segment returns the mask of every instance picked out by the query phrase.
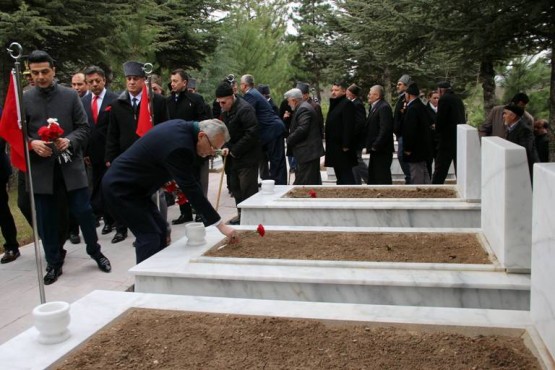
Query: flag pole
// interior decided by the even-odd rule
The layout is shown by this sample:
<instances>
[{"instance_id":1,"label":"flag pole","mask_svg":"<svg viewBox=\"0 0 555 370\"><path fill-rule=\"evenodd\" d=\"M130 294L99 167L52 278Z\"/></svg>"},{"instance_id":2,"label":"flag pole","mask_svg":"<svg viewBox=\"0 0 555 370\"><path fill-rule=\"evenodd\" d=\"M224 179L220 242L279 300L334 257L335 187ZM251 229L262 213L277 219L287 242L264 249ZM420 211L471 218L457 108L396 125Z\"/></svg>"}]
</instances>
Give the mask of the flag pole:
<instances>
[{"instance_id":1,"label":"flag pole","mask_svg":"<svg viewBox=\"0 0 555 370\"><path fill-rule=\"evenodd\" d=\"M149 101L149 112L152 124L154 127L154 117L153 96L152 81L153 63L145 63L142 68L145 73L147 77L147 81ZM160 210L160 189L156 193L156 204L158 209Z\"/></svg>"},{"instance_id":2,"label":"flag pole","mask_svg":"<svg viewBox=\"0 0 555 370\"><path fill-rule=\"evenodd\" d=\"M7 50L9 54L15 61L15 71L11 70L15 75L16 99L16 103L18 111L19 120L19 124L22 130L23 135L23 144L27 171L25 173L26 184L28 184L32 223L33 236L38 283L41 305L46 302L43 278L42 275L42 257L41 250L38 238L37 223L31 168L29 149L27 140L28 136L28 131L22 98L23 96L21 86L21 65L20 61L22 57L22 46L18 43L14 42L10 44Z\"/></svg>"}]
</instances>

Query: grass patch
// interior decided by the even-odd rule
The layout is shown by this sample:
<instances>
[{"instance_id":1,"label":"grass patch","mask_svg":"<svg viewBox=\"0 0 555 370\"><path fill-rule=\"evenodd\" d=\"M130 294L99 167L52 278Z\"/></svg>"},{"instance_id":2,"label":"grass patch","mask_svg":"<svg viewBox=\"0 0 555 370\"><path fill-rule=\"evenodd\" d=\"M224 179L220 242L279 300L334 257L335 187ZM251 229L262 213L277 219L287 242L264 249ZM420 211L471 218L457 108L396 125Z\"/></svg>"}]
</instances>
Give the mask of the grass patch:
<instances>
[{"instance_id":1,"label":"grass patch","mask_svg":"<svg viewBox=\"0 0 555 370\"><path fill-rule=\"evenodd\" d=\"M20 247L33 242L32 229L19 209L17 205L17 185L12 185L8 190L9 202L9 206L15 222L17 230L17 237ZM3 246L5 242L4 238L0 233L0 250L4 251L3 250Z\"/></svg>"}]
</instances>

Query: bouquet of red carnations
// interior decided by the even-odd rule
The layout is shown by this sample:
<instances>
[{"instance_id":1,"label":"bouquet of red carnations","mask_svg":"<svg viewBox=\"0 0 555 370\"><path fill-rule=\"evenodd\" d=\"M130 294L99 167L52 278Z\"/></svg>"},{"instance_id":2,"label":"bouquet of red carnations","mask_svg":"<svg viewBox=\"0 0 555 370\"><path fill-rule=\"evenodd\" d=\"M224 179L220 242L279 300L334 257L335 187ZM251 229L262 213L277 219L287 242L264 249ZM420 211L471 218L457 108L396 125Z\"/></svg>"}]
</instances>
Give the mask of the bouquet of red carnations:
<instances>
[{"instance_id":1,"label":"bouquet of red carnations","mask_svg":"<svg viewBox=\"0 0 555 370\"><path fill-rule=\"evenodd\" d=\"M39 128L38 132L39 138L49 144L53 143L57 140L62 137L64 131L58 123L56 118L48 118L47 121L47 125ZM55 145L50 145L56 155L57 160L60 164L72 162L71 161L72 152L68 149L63 150L65 151L60 152L57 150Z\"/></svg>"},{"instance_id":2,"label":"bouquet of red carnations","mask_svg":"<svg viewBox=\"0 0 555 370\"><path fill-rule=\"evenodd\" d=\"M182 204L188 203L188 200L184 193L181 190L177 184L174 180L171 181L165 184L164 189L167 192L175 195L176 199L176 203L179 205L184 205Z\"/></svg>"}]
</instances>

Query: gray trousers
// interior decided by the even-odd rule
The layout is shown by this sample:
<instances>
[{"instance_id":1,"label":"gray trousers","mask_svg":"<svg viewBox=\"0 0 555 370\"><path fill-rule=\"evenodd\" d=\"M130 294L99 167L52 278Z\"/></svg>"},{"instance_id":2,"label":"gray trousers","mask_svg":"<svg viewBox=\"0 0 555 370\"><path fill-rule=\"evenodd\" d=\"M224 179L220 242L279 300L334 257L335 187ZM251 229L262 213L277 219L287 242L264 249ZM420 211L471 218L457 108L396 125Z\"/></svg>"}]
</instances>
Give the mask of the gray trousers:
<instances>
[{"instance_id":1,"label":"gray trousers","mask_svg":"<svg viewBox=\"0 0 555 370\"><path fill-rule=\"evenodd\" d=\"M426 160L421 162L409 162L411 184L431 184L430 176L428 172Z\"/></svg>"}]
</instances>

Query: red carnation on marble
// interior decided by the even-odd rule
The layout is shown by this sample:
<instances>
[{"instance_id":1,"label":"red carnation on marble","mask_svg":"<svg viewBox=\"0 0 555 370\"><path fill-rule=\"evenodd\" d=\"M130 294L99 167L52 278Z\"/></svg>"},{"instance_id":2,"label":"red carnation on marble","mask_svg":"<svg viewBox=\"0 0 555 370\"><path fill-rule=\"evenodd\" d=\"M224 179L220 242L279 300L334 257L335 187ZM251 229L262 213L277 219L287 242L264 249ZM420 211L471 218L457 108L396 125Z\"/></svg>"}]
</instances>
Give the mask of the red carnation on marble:
<instances>
[{"instance_id":1,"label":"red carnation on marble","mask_svg":"<svg viewBox=\"0 0 555 370\"><path fill-rule=\"evenodd\" d=\"M265 229L263 225L261 224L259 224L257 228L258 235L259 234L262 238L265 234Z\"/></svg>"}]
</instances>

